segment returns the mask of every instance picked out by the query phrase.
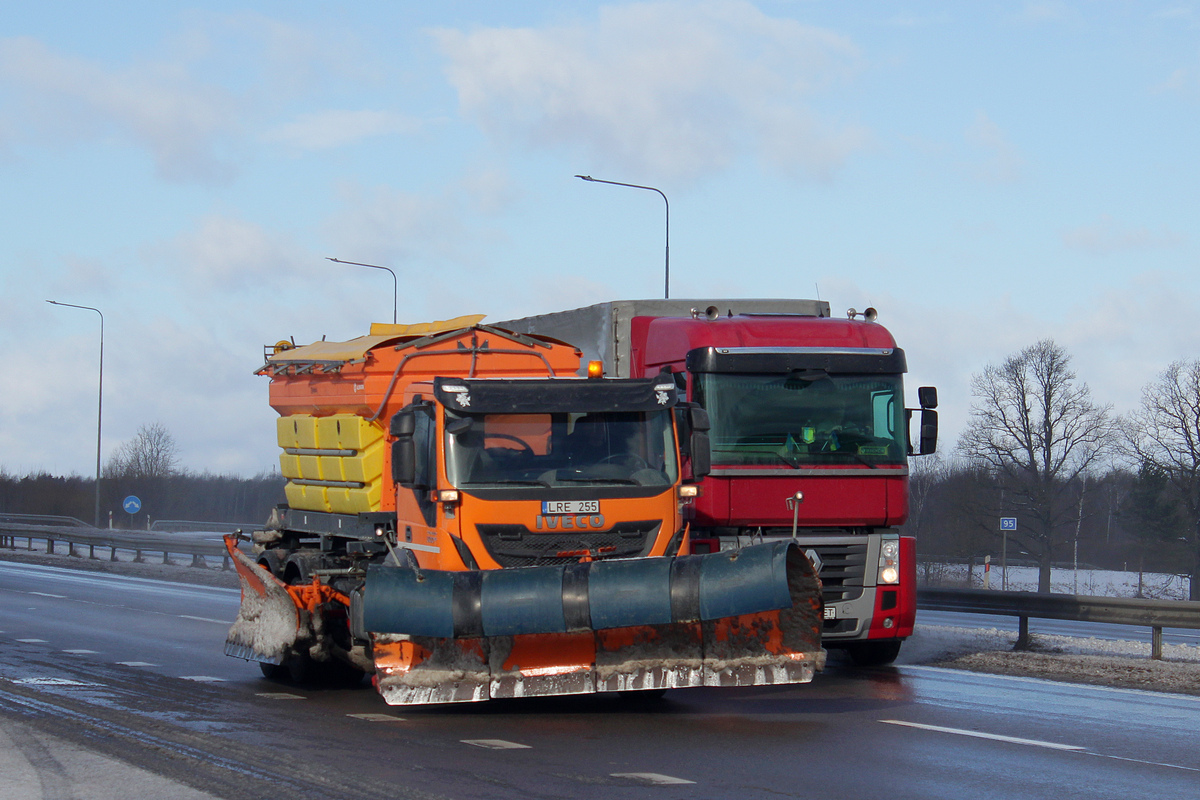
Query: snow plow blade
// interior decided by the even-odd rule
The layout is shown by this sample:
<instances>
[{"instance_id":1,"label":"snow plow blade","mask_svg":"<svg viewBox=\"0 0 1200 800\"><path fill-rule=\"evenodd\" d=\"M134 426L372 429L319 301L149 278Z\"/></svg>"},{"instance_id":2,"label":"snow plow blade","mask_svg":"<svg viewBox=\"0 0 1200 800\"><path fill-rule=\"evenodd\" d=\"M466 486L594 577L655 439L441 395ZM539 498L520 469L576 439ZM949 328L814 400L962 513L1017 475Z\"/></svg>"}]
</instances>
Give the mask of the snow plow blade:
<instances>
[{"instance_id":1,"label":"snow plow blade","mask_svg":"<svg viewBox=\"0 0 1200 800\"><path fill-rule=\"evenodd\" d=\"M349 607L349 598L314 579L312 584L293 586L286 585L240 550L237 535L225 535L224 541L239 578L241 598L238 614L227 635L224 651L226 655L273 665L282 665L291 658L308 656L323 627L323 619L320 607L327 604L338 604Z\"/></svg>"},{"instance_id":2,"label":"snow plow blade","mask_svg":"<svg viewBox=\"0 0 1200 800\"><path fill-rule=\"evenodd\" d=\"M371 565L362 591L351 596L351 625L357 636L371 635L377 688L389 704L428 704L517 697L708 686L744 686L808 682L825 663L820 641L823 611L819 582L808 559L792 542L778 542L706 555L585 562L563 566L451 572Z\"/></svg>"}]
</instances>

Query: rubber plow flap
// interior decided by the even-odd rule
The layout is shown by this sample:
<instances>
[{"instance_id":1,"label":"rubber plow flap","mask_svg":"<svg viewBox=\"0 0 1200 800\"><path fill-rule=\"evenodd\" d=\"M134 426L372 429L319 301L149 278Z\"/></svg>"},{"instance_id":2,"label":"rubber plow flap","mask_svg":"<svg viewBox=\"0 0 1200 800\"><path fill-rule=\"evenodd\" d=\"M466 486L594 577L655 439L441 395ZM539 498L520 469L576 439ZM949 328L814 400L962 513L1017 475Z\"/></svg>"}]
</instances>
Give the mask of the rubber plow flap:
<instances>
[{"instance_id":1,"label":"rubber plow flap","mask_svg":"<svg viewBox=\"0 0 1200 800\"><path fill-rule=\"evenodd\" d=\"M738 550L698 556L599 561L560 566L453 572L374 566L368 570L360 608L363 628L373 634L379 689L390 703L442 702L512 696L708 685L747 685L806 682L824 661L820 644L821 606L819 583L807 558L791 542L777 542Z\"/></svg>"}]
</instances>

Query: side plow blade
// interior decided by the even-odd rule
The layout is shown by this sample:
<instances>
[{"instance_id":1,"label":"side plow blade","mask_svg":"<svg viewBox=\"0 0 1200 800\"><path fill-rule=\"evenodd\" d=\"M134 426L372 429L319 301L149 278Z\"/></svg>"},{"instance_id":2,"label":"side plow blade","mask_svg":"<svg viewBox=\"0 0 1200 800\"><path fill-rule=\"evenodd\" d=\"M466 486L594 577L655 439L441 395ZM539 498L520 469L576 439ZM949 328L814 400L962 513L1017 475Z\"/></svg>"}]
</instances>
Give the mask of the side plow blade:
<instances>
[{"instance_id":1,"label":"side plow blade","mask_svg":"<svg viewBox=\"0 0 1200 800\"><path fill-rule=\"evenodd\" d=\"M778 542L702 556L602 561L561 566L466 572L416 571L408 568L371 566L356 617L373 636L377 687L389 704L443 703L496 698L709 686L743 686L809 682L826 657L820 643L822 616L821 588L808 559L791 542Z\"/></svg>"}]
</instances>

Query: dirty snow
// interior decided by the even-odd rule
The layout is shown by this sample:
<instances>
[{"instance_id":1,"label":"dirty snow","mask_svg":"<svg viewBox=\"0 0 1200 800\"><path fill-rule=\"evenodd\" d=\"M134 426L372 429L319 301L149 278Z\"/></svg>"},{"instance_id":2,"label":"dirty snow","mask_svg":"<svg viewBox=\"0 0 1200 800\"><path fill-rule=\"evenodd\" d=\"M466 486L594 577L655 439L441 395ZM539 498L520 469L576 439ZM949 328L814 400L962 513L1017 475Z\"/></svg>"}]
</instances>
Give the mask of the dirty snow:
<instances>
[{"instance_id":1,"label":"dirty snow","mask_svg":"<svg viewBox=\"0 0 1200 800\"><path fill-rule=\"evenodd\" d=\"M1164 644L1162 661L1151 660L1149 643L1032 633L1030 651L1014 651L1017 635L1015 631L944 626L921 625L919 620L913 635L903 646L897 664L920 664L972 671L1165 692L1200 695L1200 645Z\"/></svg>"}]
</instances>

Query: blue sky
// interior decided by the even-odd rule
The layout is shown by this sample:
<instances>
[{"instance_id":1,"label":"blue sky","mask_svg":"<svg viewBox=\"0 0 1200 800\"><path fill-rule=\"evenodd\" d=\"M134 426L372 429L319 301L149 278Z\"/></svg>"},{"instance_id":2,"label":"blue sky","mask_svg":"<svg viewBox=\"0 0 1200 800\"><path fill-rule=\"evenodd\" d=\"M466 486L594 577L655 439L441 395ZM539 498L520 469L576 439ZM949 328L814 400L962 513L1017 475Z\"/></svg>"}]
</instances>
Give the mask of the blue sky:
<instances>
[{"instance_id":1,"label":"blue sky","mask_svg":"<svg viewBox=\"0 0 1200 800\"><path fill-rule=\"evenodd\" d=\"M52 1L6 9L0 30L0 328L9 352L0 383L0 469L91 475L95 461L98 316L45 303L47 299L100 308L105 316L104 457L145 423L160 422L172 432L189 469L254 474L277 466L266 380L252 375L268 342L350 338L391 317L391 278L383 272L330 263L326 257L392 266L401 277L400 321L416 322L481 312L496 320L622 298L662 296L664 208L657 194L575 180L575 174L658 187L670 198L673 297L822 297L836 310L873 305L909 356L910 385L935 384L941 392L944 448L950 451L968 412L970 375L1045 336L1065 345L1096 399L1122 413L1137 404L1140 388L1175 359L1199 357L1200 4L1189 2L936 3L874 2L358 2L65 3Z\"/></svg>"}]
</instances>

